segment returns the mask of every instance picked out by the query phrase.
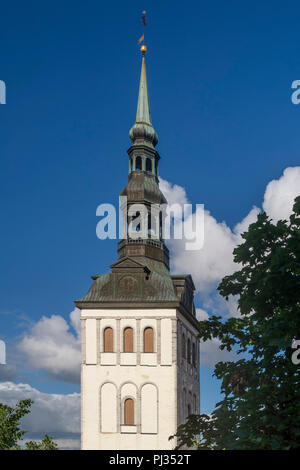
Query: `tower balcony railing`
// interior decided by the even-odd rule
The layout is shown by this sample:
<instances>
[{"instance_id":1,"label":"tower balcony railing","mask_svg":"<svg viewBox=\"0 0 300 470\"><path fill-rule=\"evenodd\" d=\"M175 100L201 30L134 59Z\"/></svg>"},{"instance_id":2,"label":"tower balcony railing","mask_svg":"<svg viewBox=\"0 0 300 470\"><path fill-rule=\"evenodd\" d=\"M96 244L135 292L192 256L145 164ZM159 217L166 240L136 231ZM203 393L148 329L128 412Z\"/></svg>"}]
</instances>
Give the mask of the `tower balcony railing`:
<instances>
[{"instance_id":1,"label":"tower balcony railing","mask_svg":"<svg viewBox=\"0 0 300 470\"><path fill-rule=\"evenodd\" d=\"M121 242L119 242L119 250L121 250L124 246L128 244L137 245L144 245L153 246L158 248L164 251L164 253L169 254L169 251L167 247L163 241L151 238L150 237L146 239L144 238L137 238L133 239L133 238L128 237L125 239L121 240Z\"/></svg>"}]
</instances>

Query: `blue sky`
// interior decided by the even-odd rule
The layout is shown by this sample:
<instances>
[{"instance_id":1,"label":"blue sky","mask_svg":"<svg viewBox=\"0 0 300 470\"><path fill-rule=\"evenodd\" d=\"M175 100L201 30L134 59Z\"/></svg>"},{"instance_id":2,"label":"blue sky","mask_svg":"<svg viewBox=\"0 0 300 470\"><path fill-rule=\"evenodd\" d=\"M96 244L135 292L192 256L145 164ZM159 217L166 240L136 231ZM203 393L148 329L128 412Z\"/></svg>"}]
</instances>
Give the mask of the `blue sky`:
<instances>
[{"instance_id":1,"label":"blue sky","mask_svg":"<svg viewBox=\"0 0 300 470\"><path fill-rule=\"evenodd\" d=\"M145 8L149 19L146 33L148 81L153 124L159 136L160 174L164 180L183 187L192 204L203 203L218 225L224 220L231 230L255 207L262 207L267 183L281 178L285 167L298 167L300 142L299 131L300 107L291 103L291 82L300 78L299 61L300 45L299 2L235 1L225 2L173 1L87 2L55 1L7 2L1 6L1 40L0 79L5 81L7 89L7 105L0 105L0 136L1 174L0 197L2 224L0 235L1 278L0 287L0 336L8 343L8 361L16 361L21 368L14 382L24 382L44 393L79 393L79 386L33 366L16 352L16 345L42 317L60 316L69 322L69 314L74 308L73 302L89 289L91 275L106 272L110 264L116 260L116 241L101 241L96 238L96 207L103 202L117 203L119 193L126 183L128 164L126 151L130 144L128 132L134 122L141 60L137 40L141 34L140 13ZM202 366L202 411L210 411L218 395L217 383L211 378L211 367ZM208 292L197 298L197 306L211 313L201 302Z\"/></svg>"}]
</instances>

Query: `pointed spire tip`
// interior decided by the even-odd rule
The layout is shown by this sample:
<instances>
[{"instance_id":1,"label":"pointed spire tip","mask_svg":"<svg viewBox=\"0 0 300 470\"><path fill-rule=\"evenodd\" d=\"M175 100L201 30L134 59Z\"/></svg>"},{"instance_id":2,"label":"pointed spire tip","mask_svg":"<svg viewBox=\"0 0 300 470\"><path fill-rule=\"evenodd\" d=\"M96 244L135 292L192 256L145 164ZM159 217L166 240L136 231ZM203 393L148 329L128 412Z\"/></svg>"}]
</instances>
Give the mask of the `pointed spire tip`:
<instances>
[{"instance_id":1,"label":"pointed spire tip","mask_svg":"<svg viewBox=\"0 0 300 470\"><path fill-rule=\"evenodd\" d=\"M130 131L130 137L133 142L137 140L141 141L142 140L147 141L151 146L155 146L158 142L158 138L156 133L152 125L151 118L149 100L148 92L146 71L145 56L147 49L145 45L141 47L142 54L143 53L141 70L139 90L137 108L135 124L133 126Z\"/></svg>"}]
</instances>

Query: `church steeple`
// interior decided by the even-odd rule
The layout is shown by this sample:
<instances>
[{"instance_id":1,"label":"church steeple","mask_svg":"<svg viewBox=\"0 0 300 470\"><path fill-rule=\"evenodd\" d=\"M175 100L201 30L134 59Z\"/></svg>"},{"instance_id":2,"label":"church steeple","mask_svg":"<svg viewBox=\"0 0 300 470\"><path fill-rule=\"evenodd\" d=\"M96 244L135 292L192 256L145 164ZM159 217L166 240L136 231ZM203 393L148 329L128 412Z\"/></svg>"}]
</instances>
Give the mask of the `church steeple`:
<instances>
[{"instance_id":1,"label":"church steeple","mask_svg":"<svg viewBox=\"0 0 300 470\"><path fill-rule=\"evenodd\" d=\"M119 196L127 196L127 205L122 207L123 212L128 214L127 221L128 229L127 238L119 242L119 259L130 256L155 260L163 263L169 269L169 253L163 239L163 227L164 217L162 206L167 202L159 188L158 171L158 164L160 157L155 147L158 142L158 138L152 124L150 111L145 60L146 46L142 45L141 49L142 55L142 61L136 117L135 122L130 131L129 135L132 141L132 145L127 151L129 158L129 170L128 183ZM144 209L143 215L139 212L137 216L141 222L137 224L137 233L134 237L130 231L136 218L132 211L134 204L142 205Z\"/></svg>"},{"instance_id":2,"label":"church steeple","mask_svg":"<svg viewBox=\"0 0 300 470\"><path fill-rule=\"evenodd\" d=\"M171 275L169 268L169 252L163 240L163 206L166 201L159 188L158 171L159 155L155 147L158 140L151 121L146 74L145 57L146 47L143 43L141 50L143 55L136 120L130 132L132 144L128 150L129 162L128 183L121 193L121 208L124 212L127 232L118 245L118 260L110 265L112 271L92 277L93 282L87 294L76 302L76 306L81 309L82 334L81 395L82 450L112 449L120 451L128 449L155 450L172 450L177 444L177 439L170 441L169 436L176 434L178 425L184 423L189 413L199 414L199 368L198 327L193 300L194 285L190 275ZM145 11L141 21L146 24ZM130 229L133 224L136 228L135 233ZM143 34L139 42L145 40Z\"/></svg>"},{"instance_id":3,"label":"church steeple","mask_svg":"<svg viewBox=\"0 0 300 470\"><path fill-rule=\"evenodd\" d=\"M158 137L152 125L149 101L147 81L146 71L145 54L147 50L144 44L141 49L143 55L142 58L142 63L141 70L139 91L137 109L136 115L136 119L135 123L131 129L129 134L133 144L141 142L144 142L144 144L149 145L155 147L158 142Z\"/></svg>"}]
</instances>

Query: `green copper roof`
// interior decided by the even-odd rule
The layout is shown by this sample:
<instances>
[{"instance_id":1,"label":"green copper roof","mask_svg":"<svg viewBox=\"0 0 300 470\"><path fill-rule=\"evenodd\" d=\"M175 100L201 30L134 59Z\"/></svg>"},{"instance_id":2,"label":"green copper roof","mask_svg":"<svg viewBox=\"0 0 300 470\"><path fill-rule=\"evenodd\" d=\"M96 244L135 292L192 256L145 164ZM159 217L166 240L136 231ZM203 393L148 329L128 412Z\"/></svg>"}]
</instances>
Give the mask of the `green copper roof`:
<instances>
[{"instance_id":1,"label":"green copper roof","mask_svg":"<svg viewBox=\"0 0 300 470\"><path fill-rule=\"evenodd\" d=\"M141 122L146 123L152 125L150 111L148 92L147 82L146 71L145 57L143 55L142 62L142 66L141 71L139 91L137 108L136 119L136 123Z\"/></svg>"},{"instance_id":2,"label":"green copper roof","mask_svg":"<svg viewBox=\"0 0 300 470\"><path fill-rule=\"evenodd\" d=\"M172 280L170 273L163 263L151 259L143 258L142 262L126 258L112 265L112 272L104 275L93 276L94 281L88 293L76 302L82 303L87 302L134 302L141 301L150 303L153 302L171 301L176 302L178 298ZM133 290L127 292L122 284L124 277L129 277L131 281L135 283ZM145 273L145 267L149 274L149 278ZM141 272L136 272L138 268Z\"/></svg>"},{"instance_id":3,"label":"green copper roof","mask_svg":"<svg viewBox=\"0 0 300 470\"><path fill-rule=\"evenodd\" d=\"M152 125L150 110L148 91L145 58L143 54L140 80L138 100L136 116L136 121L129 133L131 139L134 144L136 141L143 142L149 145L154 146L158 143L158 137Z\"/></svg>"}]
</instances>

